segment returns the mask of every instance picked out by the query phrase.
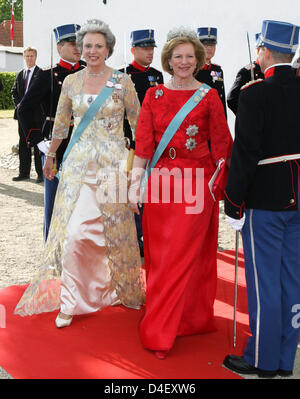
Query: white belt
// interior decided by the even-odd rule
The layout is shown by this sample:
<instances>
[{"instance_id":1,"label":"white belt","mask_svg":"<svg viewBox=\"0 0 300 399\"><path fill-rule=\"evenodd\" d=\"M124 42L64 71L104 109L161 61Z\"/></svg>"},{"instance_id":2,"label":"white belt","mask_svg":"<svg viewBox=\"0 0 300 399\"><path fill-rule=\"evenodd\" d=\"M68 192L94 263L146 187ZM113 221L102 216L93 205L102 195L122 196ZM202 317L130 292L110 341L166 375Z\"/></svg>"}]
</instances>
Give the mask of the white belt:
<instances>
[{"instance_id":1,"label":"white belt","mask_svg":"<svg viewBox=\"0 0 300 399\"><path fill-rule=\"evenodd\" d=\"M263 165L276 163L280 162L284 162L292 160L300 159L300 154L293 154L289 155L285 155L276 157L268 158L261 160L258 163L258 165Z\"/></svg>"}]
</instances>

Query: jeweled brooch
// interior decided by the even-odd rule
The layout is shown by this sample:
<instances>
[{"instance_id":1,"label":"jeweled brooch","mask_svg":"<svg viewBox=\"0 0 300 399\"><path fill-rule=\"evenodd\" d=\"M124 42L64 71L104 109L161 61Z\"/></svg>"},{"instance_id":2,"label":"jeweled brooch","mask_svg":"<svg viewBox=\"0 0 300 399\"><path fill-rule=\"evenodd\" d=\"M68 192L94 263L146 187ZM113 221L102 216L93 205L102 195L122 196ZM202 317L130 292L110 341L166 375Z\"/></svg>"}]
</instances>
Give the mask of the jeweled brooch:
<instances>
[{"instance_id":1,"label":"jeweled brooch","mask_svg":"<svg viewBox=\"0 0 300 399\"><path fill-rule=\"evenodd\" d=\"M191 137L191 136L195 136L198 132L199 128L198 130L198 126L194 125L190 125L186 130L186 134Z\"/></svg>"},{"instance_id":2,"label":"jeweled brooch","mask_svg":"<svg viewBox=\"0 0 300 399\"><path fill-rule=\"evenodd\" d=\"M155 92L155 98L157 99L162 96L163 96L164 92L163 94L163 90L161 90L157 89Z\"/></svg>"},{"instance_id":3,"label":"jeweled brooch","mask_svg":"<svg viewBox=\"0 0 300 399\"><path fill-rule=\"evenodd\" d=\"M191 138L189 138L188 140L187 138L186 145L187 150L190 150L191 151L196 148L197 143L196 143L195 139Z\"/></svg>"},{"instance_id":4,"label":"jeweled brooch","mask_svg":"<svg viewBox=\"0 0 300 399\"><path fill-rule=\"evenodd\" d=\"M195 139L190 137L194 137L197 133L198 135L199 130L198 126L194 125L190 125L186 130L186 135L190 136L189 137L186 141L186 145L185 143L187 150L193 151L191 150L195 149L197 144Z\"/></svg>"}]
</instances>

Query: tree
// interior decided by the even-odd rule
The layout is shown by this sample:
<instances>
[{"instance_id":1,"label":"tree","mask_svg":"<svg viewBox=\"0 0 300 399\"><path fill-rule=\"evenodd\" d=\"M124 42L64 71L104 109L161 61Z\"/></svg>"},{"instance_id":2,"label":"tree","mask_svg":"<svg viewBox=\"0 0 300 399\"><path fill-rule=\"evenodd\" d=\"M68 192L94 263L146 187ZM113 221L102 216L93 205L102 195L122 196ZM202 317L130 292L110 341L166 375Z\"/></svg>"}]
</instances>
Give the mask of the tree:
<instances>
[{"instance_id":1,"label":"tree","mask_svg":"<svg viewBox=\"0 0 300 399\"><path fill-rule=\"evenodd\" d=\"M11 20L12 2L11 0L0 0L0 22L1 24L3 20ZM14 6L15 11L14 14L15 20L18 21L23 20L23 0L16 0Z\"/></svg>"}]
</instances>

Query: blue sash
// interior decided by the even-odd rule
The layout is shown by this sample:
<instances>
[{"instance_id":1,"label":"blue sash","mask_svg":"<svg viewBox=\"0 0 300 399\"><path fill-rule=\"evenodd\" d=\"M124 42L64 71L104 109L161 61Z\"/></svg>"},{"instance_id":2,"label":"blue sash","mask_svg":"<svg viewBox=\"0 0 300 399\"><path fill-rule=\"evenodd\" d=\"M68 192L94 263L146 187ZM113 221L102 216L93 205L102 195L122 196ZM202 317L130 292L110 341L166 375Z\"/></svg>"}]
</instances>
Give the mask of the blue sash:
<instances>
[{"instance_id":1,"label":"blue sash","mask_svg":"<svg viewBox=\"0 0 300 399\"><path fill-rule=\"evenodd\" d=\"M182 107L171 121L164 133L158 145L149 166L149 161L148 161L145 172L141 180L141 187L142 199L144 196L148 180L151 173L157 162L173 137L188 114L198 105L208 92L211 88L211 87L203 83L197 91L190 98Z\"/></svg>"},{"instance_id":2,"label":"blue sash","mask_svg":"<svg viewBox=\"0 0 300 399\"><path fill-rule=\"evenodd\" d=\"M111 87L105 86L101 91L94 101L89 107L83 116L80 122L77 127L76 131L72 134L71 139L67 147L63 156L62 164L66 159L70 152L73 147L79 139L81 135L91 122L98 111L107 99L112 93L114 89L114 86ZM109 80L114 84L116 83L115 79L112 76ZM113 74L117 74L122 73L114 69ZM59 171L56 176L59 180Z\"/></svg>"}]
</instances>

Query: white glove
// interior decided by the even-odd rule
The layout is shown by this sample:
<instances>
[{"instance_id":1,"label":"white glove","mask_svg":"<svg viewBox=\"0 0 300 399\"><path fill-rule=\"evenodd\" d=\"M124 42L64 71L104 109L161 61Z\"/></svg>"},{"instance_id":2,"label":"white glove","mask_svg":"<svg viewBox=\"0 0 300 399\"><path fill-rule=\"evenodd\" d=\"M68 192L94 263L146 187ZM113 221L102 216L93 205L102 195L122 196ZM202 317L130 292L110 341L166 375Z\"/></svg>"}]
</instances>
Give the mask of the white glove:
<instances>
[{"instance_id":1,"label":"white glove","mask_svg":"<svg viewBox=\"0 0 300 399\"><path fill-rule=\"evenodd\" d=\"M227 215L227 220L230 225L234 230L241 231L245 222L245 213L241 219L235 219L228 216Z\"/></svg>"},{"instance_id":2,"label":"white glove","mask_svg":"<svg viewBox=\"0 0 300 399\"><path fill-rule=\"evenodd\" d=\"M48 152L49 146L46 144L49 142L42 141L38 143L37 146L41 152L42 152L46 155Z\"/></svg>"}]
</instances>

